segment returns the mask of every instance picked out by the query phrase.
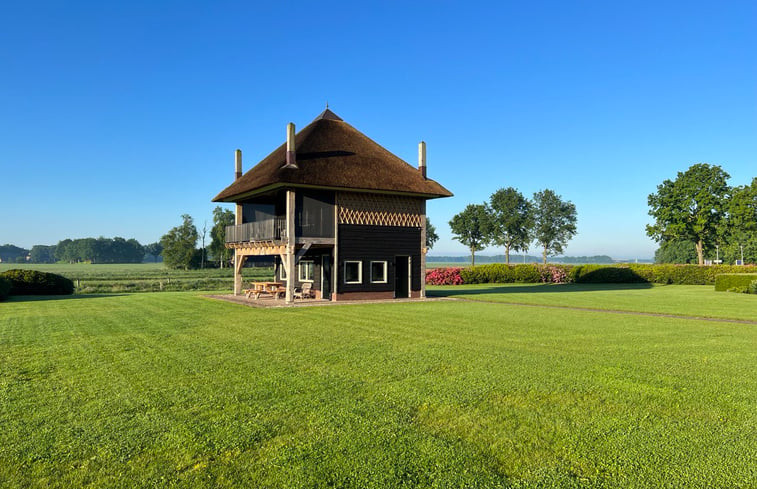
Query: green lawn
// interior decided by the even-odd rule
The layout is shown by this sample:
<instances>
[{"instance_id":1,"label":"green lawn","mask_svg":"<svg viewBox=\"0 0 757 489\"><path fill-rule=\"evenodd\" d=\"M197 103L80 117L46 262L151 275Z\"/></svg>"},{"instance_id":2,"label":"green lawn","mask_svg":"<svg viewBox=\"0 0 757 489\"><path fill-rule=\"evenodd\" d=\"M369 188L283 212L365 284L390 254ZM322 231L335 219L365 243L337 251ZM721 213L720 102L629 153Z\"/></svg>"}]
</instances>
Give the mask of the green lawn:
<instances>
[{"instance_id":1,"label":"green lawn","mask_svg":"<svg viewBox=\"0 0 757 489\"><path fill-rule=\"evenodd\" d=\"M207 299L190 292L75 297L46 300L13 299L0 305L0 487L655 487L757 487L757 326L752 325L485 303L447 301L263 310ZM639 292L637 309L644 307L656 288ZM605 300L604 291L595 291L594 303Z\"/></svg>"},{"instance_id":2,"label":"green lawn","mask_svg":"<svg viewBox=\"0 0 757 489\"><path fill-rule=\"evenodd\" d=\"M171 291L204 290L229 291L233 289L233 271L229 268L211 268L192 270L178 270L167 268L161 263L125 264L18 264L0 263L0 272L16 268L29 269L58 274L73 280L78 294ZM243 272L244 280L269 280L273 274L272 267L246 267Z\"/></svg>"},{"instance_id":3,"label":"green lawn","mask_svg":"<svg viewBox=\"0 0 757 489\"><path fill-rule=\"evenodd\" d=\"M715 292L713 286L701 286L634 284L575 284L553 285L531 284L477 284L474 285L428 287L428 295L460 298L477 301L531 304L657 313L705 317L741 319L753 321L757 320L757 295L741 294L725 292Z\"/></svg>"}]
</instances>

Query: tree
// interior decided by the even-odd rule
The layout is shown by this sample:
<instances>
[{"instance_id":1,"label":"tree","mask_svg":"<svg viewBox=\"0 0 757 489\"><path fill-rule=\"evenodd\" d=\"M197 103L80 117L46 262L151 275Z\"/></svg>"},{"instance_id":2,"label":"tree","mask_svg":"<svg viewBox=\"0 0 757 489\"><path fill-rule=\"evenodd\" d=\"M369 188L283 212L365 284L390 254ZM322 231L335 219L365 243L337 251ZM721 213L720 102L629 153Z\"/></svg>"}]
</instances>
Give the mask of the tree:
<instances>
[{"instance_id":1,"label":"tree","mask_svg":"<svg viewBox=\"0 0 757 489\"><path fill-rule=\"evenodd\" d=\"M726 243L722 248L724 257L729 261L742 260L753 263L757 260L757 178L754 178L750 186L741 186L733 188L731 196L727 206L727 218L721 234L725 239Z\"/></svg>"},{"instance_id":2,"label":"tree","mask_svg":"<svg viewBox=\"0 0 757 489\"><path fill-rule=\"evenodd\" d=\"M675 181L665 180L657 188L657 192L648 196L649 214L655 220L654 224L645 226L647 234L658 242L665 240L689 240L694 242L699 265L703 265L705 247L714 245L722 231L723 221L726 214L726 206L731 190L727 183L730 176L719 166L700 163L692 166L685 172L679 172Z\"/></svg>"},{"instance_id":3,"label":"tree","mask_svg":"<svg viewBox=\"0 0 757 489\"><path fill-rule=\"evenodd\" d=\"M213 211L213 226L210 231L211 237L211 242L209 246L210 255L215 259L219 261L219 266L223 269L223 264L231 259L232 254L232 250L225 248L225 242L226 226L234 225L235 219L234 213L228 209L224 209L220 206L216 206Z\"/></svg>"},{"instance_id":4,"label":"tree","mask_svg":"<svg viewBox=\"0 0 757 489\"><path fill-rule=\"evenodd\" d=\"M550 189L545 189L534 194L533 201L533 234L535 241L543 248L542 259L546 265L547 255L563 253L568 242L576 233L577 215L575 205L569 201L563 201L560 196Z\"/></svg>"},{"instance_id":5,"label":"tree","mask_svg":"<svg viewBox=\"0 0 757 489\"><path fill-rule=\"evenodd\" d=\"M158 257L162 254L163 248L159 241L151 244L145 245L144 249L146 253L153 256L154 263L158 261Z\"/></svg>"},{"instance_id":6,"label":"tree","mask_svg":"<svg viewBox=\"0 0 757 489\"><path fill-rule=\"evenodd\" d=\"M203 222L203 227L201 231L201 264L200 269L204 269L205 260L206 254L206 248L205 243L207 235L207 220Z\"/></svg>"},{"instance_id":7,"label":"tree","mask_svg":"<svg viewBox=\"0 0 757 489\"><path fill-rule=\"evenodd\" d=\"M429 249L433 248L434 243L438 241L439 237L436 231L435 226L432 225L429 218L427 216L426 221L426 233L425 246Z\"/></svg>"},{"instance_id":8,"label":"tree","mask_svg":"<svg viewBox=\"0 0 757 489\"><path fill-rule=\"evenodd\" d=\"M509 187L505 189L500 189L491 195L489 205L491 216L491 243L505 247L506 264L510 264L510 251L526 251L531 240L530 231L533 225L531 203L515 188Z\"/></svg>"},{"instance_id":9,"label":"tree","mask_svg":"<svg viewBox=\"0 0 757 489\"><path fill-rule=\"evenodd\" d=\"M55 263L55 256L56 246L34 245L31 249L30 254L30 258L33 263Z\"/></svg>"},{"instance_id":10,"label":"tree","mask_svg":"<svg viewBox=\"0 0 757 489\"><path fill-rule=\"evenodd\" d=\"M191 216L184 214L182 217L183 223L179 226L173 228L166 234L162 237L160 242L163 248L162 254L165 264L172 268L180 268L189 269L195 252L195 246L199 236Z\"/></svg>"},{"instance_id":11,"label":"tree","mask_svg":"<svg viewBox=\"0 0 757 489\"><path fill-rule=\"evenodd\" d=\"M697 260L696 250L693 242L686 240L669 240L660 242L660 246L655 253L655 263L662 264L672 263L673 264L684 264L695 263Z\"/></svg>"},{"instance_id":12,"label":"tree","mask_svg":"<svg viewBox=\"0 0 757 489\"><path fill-rule=\"evenodd\" d=\"M470 249L472 266L475 266L475 252L485 249L488 242L488 237L490 233L490 217L485 205L481 204L475 205L470 203L462 212L454 216L449 222L450 227L455 239Z\"/></svg>"},{"instance_id":13,"label":"tree","mask_svg":"<svg viewBox=\"0 0 757 489\"><path fill-rule=\"evenodd\" d=\"M26 262L25 257L29 254L30 250L25 249L11 244L0 245L0 261L9 262L19 262L16 260L20 257L24 259L20 262Z\"/></svg>"}]
</instances>

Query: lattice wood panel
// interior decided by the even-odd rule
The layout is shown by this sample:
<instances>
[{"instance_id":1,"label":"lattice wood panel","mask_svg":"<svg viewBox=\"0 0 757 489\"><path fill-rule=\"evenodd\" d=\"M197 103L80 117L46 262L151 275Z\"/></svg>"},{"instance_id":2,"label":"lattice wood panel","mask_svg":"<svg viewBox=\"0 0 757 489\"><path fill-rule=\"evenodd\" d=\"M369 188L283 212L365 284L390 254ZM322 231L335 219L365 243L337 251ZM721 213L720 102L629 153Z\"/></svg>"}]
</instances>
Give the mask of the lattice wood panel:
<instances>
[{"instance_id":1,"label":"lattice wood panel","mask_svg":"<svg viewBox=\"0 0 757 489\"><path fill-rule=\"evenodd\" d=\"M408 197L370 194L354 193L340 193L338 197L339 213L339 224L346 224L369 225L382 226L421 227L422 203L420 199Z\"/></svg>"}]
</instances>

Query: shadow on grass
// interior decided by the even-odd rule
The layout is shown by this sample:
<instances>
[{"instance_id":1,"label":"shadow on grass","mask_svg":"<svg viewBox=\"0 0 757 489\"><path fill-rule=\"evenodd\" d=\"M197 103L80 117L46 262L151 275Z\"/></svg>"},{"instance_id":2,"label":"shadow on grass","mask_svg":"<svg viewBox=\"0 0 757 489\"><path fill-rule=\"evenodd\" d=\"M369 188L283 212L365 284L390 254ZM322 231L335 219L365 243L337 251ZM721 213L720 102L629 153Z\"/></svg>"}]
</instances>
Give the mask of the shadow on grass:
<instances>
[{"instance_id":1,"label":"shadow on grass","mask_svg":"<svg viewBox=\"0 0 757 489\"><path fill-rule=\"evenodd\" d=\"M8 303L17 302L34 302L47 301L70 300L78 300L91 299L115 297L129 295L131 294L76 294L72 295L12 295L6 298L4 302Z\"/></svg>"},{"instance_id":2,"label":"shadow on grass","mask_svg":"<svg viewBox=\"0 0 757 489\"><path fill-rule=\"evenodd\" d=\"M609 283L605 284L532 284L525 285L482 284L463 286L444 286L444 288L427 289L427 296L432 297L447 297L473 295L504 294L512 294L525 293L529 294L540 293L580 292L607 291L638 290L653 288L652 284L644 283L618 284Z\"/></svg>"}]
</instances>

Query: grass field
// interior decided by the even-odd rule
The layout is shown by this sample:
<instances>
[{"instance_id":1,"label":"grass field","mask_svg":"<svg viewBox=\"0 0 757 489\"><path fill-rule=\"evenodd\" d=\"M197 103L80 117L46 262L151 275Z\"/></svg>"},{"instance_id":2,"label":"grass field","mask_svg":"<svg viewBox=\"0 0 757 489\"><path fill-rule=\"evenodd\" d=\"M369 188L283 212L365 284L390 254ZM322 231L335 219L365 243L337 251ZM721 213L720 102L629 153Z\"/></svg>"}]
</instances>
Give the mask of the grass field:
<instances>
[{"instance_id":1,"label":"grass field","mask_svg":"<svg viewBox=\"0 0 757 489\"><path fill-rule=\"evenodd\" d=\"M757 296L753 295L722 292L715 292L713 286L660 285L644 284L566 284L562 285L540 284L479 284L475 285L428 287L428 296L463 298L467 300L478 301L574 307L706 317L757 320Z\"/></svg>"},{"instance_id":2,"label":"grass field","mask_svg":"<svg viewBox=\"0 0 757 489\"><path fill-rule=\"evenodd\" d=\"M73 280L78 294L138 292L176 291L199 290L230 291L233 287L233 271L229 268L222 269L212 268L197 270L174 270L166 267L161 263L125 264L13 264L0 263L0 272L16 268L31 269L59 274ZM244 280L268 280L274 275L271 267L246 267L243 272Z\"/></svg>"},{"instance_id":3,"label":"grass field","mask_svg":"<svg viewBox=\"0 0 757 489\"><path fill-rule=\"evenodd\" d=\"M73 297L45 300L14 298L0 307L0 487L742 487L757 487L757 325L511 305L503 303L445 301L283 309L257 309L203 298L195 293L171 293ZM663 289L621 291L620 297L632 291L627 307L643 311ZM682 287L679 306L701 307L705 293ZM614 300L610 289L576 292L592 305ZM561 293L533 293L533 297L560 303ZM754 302L742 301L739 316L751 317ZM713 297L750 299L746 296L721 293ZM721 313L710 301L710 316ZM500 297L490 289L487 301Z\"/></svg>"}]
</instances>

